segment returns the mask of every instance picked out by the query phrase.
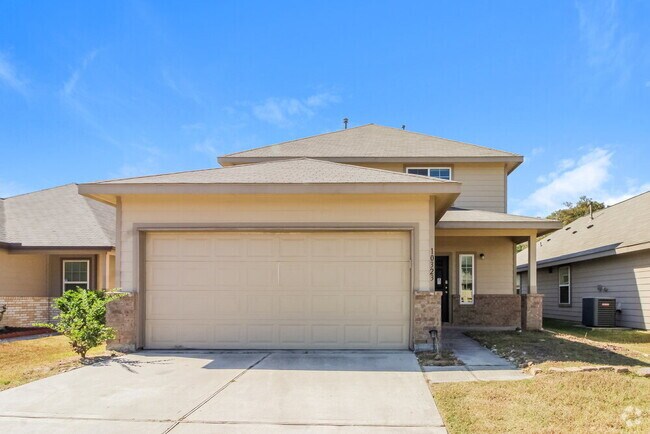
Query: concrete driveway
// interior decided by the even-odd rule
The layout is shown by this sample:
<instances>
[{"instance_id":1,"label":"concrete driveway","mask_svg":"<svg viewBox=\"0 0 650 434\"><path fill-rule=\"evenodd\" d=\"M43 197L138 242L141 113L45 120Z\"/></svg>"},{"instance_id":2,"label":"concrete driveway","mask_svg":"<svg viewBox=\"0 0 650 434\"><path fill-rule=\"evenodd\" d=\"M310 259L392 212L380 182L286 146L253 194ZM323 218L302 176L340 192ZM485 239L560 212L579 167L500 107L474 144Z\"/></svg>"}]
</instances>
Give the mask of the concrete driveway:
<instances>
[{"instance_id":1,"label":"concrete driveway","mask_svg":"<svg viewBox=\"0 0 650 434\"><path fill-rule=\"evenodd\" d=\"M407 351L373 352L328 351L256 352L157 352L145 351L57 375L0 393L0 432L59 433L75 432L96 434L120 432L141 433L235 433L320 432L437 433L446 431L414 355Z\"/></svg>"}]
</instances>

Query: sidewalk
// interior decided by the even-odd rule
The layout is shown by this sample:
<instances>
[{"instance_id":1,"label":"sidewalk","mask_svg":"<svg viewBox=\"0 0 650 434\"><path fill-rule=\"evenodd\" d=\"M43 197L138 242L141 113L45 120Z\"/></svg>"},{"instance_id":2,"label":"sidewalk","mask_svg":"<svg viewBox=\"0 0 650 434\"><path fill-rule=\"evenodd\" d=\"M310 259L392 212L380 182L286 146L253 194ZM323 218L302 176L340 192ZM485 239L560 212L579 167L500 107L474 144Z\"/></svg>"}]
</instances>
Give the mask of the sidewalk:
<instances>
[{"instance_id":1,"label":"sidewalk","mask_svg":"<svg viewBox=\"0 0 650 434\"><path fill-rule=\"evenodd\" d=\"M463 330L450 328L445 328L443 332L443 347L452 351L457 358L463 362L465 366L445 366L439 367L433 366L423 367L426 379L432 383L462 382L473 381L505 381L529 379L533 376L526 374L506 360L498 356L472 339L463 334Z\"/></svg>"}]
</instances>

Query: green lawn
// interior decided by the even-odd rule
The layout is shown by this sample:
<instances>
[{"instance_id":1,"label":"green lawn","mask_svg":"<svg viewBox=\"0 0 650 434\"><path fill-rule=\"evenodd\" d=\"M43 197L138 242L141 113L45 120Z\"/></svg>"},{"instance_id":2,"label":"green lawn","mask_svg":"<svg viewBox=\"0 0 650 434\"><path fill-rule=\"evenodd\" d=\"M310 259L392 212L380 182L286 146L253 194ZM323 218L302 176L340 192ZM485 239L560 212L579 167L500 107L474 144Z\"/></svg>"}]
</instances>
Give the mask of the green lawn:
<instances>
[{"instance_id":1,"label":"green lawn","mask_svg":"<svg viewBox=\"0 0 650 434\"><path fill-rule=\"evenodd\" d=\"M579 372L554 372L549 368L592 365L610 365L628 368L633 371L650 366L650 356L646 353L648 344L648 332L633 330L601 330L580 328L565 322L545 321L545 328L554 332L485 332L473 331L466 334L500 355L522 365L532 364L542 369L541 373L529 380L505 382L484 382L432 384L431 390L450 433L485 433L490 432L509 433L569 433L650 432L650 378L644 378L631 373L620 373L609 371Z\"/></svg>"},{"instance_id":2,"label":"green lawn","mask_svg":"<svg viewBox=\"0 0 650 434\"><path fill-rule=\"evenodd\" d=\"M0 343L0 391L75 368L82 365L79 356L72 351L67 339L61 335L39 338ZM95 361L99 358L105 358L108 354L104 346L99 346L88 352L89 362Z\"/></svg>"}]
</instances>

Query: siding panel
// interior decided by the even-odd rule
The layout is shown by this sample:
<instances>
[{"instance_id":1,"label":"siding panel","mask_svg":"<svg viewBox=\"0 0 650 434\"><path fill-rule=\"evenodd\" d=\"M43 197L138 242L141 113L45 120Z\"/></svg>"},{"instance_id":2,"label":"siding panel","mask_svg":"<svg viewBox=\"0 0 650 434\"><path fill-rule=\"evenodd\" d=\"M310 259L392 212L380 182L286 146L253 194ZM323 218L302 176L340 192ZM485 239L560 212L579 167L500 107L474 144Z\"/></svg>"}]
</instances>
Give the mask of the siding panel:
<instances>
[{"instance_id":1,"label":"siding panel","mask_svg":"<svg viewBox=\"0 0 650 434\"><path fill-rule=\"evenodd\" d=\"M630 254L620 255L571 264L572 302L571 307L559 307L558 302L558 280L557 267L552 268L553 272L549 273L548 268L538 269L538 292L544 295L544 317L577 321L581 321L582 309L582 298L595 297L609 297L616 298L617 302L621 304L622 312L617 318L617 325L628 327L647 329L650 323L650 251ZM598 285L602 285L607 288L608 292L601 292L597 290ZM522 273L522 283L525 287L526 273Z\"/></svg>"}]
</instances>

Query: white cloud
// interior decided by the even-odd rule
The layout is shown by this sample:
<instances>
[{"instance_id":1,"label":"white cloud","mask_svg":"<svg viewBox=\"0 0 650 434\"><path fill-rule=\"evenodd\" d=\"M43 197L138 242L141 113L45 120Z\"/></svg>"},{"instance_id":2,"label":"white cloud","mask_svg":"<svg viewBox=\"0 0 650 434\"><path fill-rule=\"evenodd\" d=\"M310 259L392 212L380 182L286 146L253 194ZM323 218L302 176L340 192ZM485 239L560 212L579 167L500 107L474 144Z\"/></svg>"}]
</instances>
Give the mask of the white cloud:
<instances>
[{"instance_id":1,"label":"white cloud","mask_svg":"<svg viewBox=\"0 0 650 434\"><path fill-rule=\"evenodd\" d=\"M192 148L197 152L202 153L212 158L216 158L219 154L218 150L214 146L213 140L209 139L207 139L195 144Z\"/></svg>"},{"instance_id":2,"label":"white cloud","mask_svg":"<svg viewBox=\"0 0 650 434\"><path fill-rule=\"evenodd\" d=\"M547 174L541 175L537 177L537 182L543 184L551 181L557 178L559 174L575 166L576 162L572 159L564 159L559 161L556 165L556 170L552 171Z\"/></svg>"},{"instance_id":3,"label":"white cloud","mask_svg":"<svg viewBox=\"0 0 650 434\"><path fill-rule=\"evenodd\" d=\"M327 92L323 92L303 99L293 98L269 98L262 102L253 105L252 108L253 115L260 120L279 127L284 127L292 125L297 119L314 116L316 109L323 108L340 101L340 96Z\"/></svg>"},{"instance_id":4,"label":"white cloud","mask_svg":"<svg viewBox=\"0 0 650 434\"><path fill-rule=\"evenodd\" d=\"M567 201L574 201L582 195L592 196L596 199L603 196L603 188L611 176L609 170L612 164L613 152L602 148L594 148L581 157L576 161L568 159L560 160L557 164L557 170L537 180L545 184L536 190L523 201L516 213L524 214L547 215Z\"/></svg>"},{"instance_id":5,"label":"white cloud","mask_svg":"<svg viewBox=\"0 0 650 434\"><path fill-rule=\"evenodd\" d=\"M631 186L630 184L625 191L621 192L611 192L607 193L604 197L600 199L603 202L608 206L612 205L642 193L646 192L650 190L650 183L645 183L640 185L636 185L635 186L633 182Z\"/></svg>"},{"instance_id":6,"label":"white cloud","mask_svg":"<svg viewBox=\"0 0 650 434\"><path fill-rule=\"evenodd\" d=\"M75 91L82 74L93 61L98 53L96 49L90 52L83 58L80 66L76 68L68 79L64 84L61 90L61 95L65 97L71 97Z\"/></svg>"},{"instance_id":7,"label":"white cloud","mask_svg":"<svg viewBox=\"0 0 650 434\"><path fill-rule=\"evenodd\" d=\"M179 96L183 98L188 99L199 105L202 103L199 93L193 83L183 77L175 76L167 69L162 69L162 75L163 81L166 86Z\"/></svg>"},{"instance_id":8,"label":"white cloud","mask_svg":"<svg viewBox=\"0 0 650 434\"><path fill-rule=\"evenodd\" d=\"M635 60L634 49L634 37L626 31L620 20L617 0L589 1L576 1L576 7L578 11L580 37L585 46L587 63L597 76L610 78L618 84L624 84L629 80Z\"/></svg>"},{"instance_id":9,"label":"white cloud","mask_svg":"<svg viewBox=\"0 0 650 434\"><path fill-rule=\"evenodd\" d=\"M546 216L555 210L562 208L565 202L574 202L584 195L608 205L614 204L644 192L650 190L650 182L640 182L636 179L630 179L624 180L624 186L620 185L621 181L619 177L613 177L611 171L614 166L614 152L604 148L592 148L576 160L570 159L559 160L554 171L538 178L544 185L535 190L524 200L514 200L515 206L513 213L527 215Z\"/></svg>"},{"instance_id":10,"label":"white cloud","mask_svg":"<svg viewBox=\"0 0 650 434\"><path fill-rule=\"evenodd\" d=\"M537 156L541 154L545 151L544 147L534 147L531 152L532 156Z\"/></svg>"},{"instance_id":11,"label":"white cloud","mask_svg":"<svg viewBox=\"0 0 650 434\"><path fill-rule=\"evenodd\" d=\"M10 88L22 94L26 94L28 81L18 73L15 66L9 59L7 55L0 53L0 83L3 83Z\"/></svg>"}]
</instances>

